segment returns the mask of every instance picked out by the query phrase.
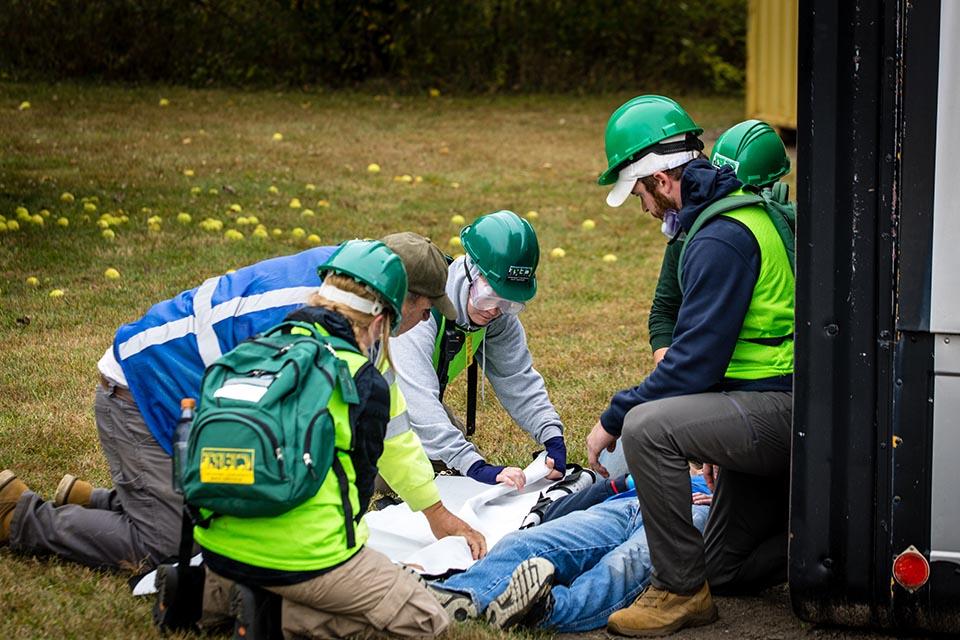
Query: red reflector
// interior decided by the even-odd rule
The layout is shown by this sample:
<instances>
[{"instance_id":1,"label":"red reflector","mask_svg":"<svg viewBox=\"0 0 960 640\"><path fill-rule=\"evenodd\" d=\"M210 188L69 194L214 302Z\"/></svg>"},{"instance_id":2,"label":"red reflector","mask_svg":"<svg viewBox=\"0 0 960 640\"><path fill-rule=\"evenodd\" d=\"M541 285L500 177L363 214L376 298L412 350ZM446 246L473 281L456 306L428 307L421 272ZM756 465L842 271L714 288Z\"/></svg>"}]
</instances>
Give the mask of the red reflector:
<instances>
[{"instance_id":1,"label":"red reflector","mask_svg":"<svg viewBox=\"0 0 960 640\"><path fill-rule=\"evenodd\" d=\"M912 592L926 584L930 575L930 568L927 560L912 544L894 560L892 573L895 580L904 588Z\"/></svg>"}]
</instances>

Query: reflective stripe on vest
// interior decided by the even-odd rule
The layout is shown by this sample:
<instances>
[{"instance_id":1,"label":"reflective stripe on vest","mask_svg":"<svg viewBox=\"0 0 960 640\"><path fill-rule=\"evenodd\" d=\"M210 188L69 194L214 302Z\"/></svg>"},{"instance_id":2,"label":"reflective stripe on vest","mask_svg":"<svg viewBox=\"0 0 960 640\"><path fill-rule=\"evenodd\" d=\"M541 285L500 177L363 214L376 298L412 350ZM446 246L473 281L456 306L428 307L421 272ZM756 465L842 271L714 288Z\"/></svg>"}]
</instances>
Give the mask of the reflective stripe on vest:
<instances>
[{"instance_id":1,"label":"reflective stripe on vest","mask_svg":"<svg viewBox=\"0 0 960 640\"><path fill-rule=\"evenodd\" d=\"M365 522L356 523L353 517L360 509L355 470L348 452L352 445L352 430L349 418L349 407L342 399L338 388L334 393L327 407L335 423L335 461L316 495L288 512L275 517L241 518L223 515L211 520L209 528L196 527L194 532L197 543L214 552L237 561L255 566L287 571L306 571L322 569L336 565L350 558L362 547L369 535ZM338 350L337 356L347 362L352 377L368 360L364 355ZM325 329L317 325L323 334L329 335Z\"/></svg>"},{"instance_id":2,"label":"reflective stripe on vest","mask_svg":"<svg viewBox=\"0 0 960 640\"><path fill-rule=\"evenodd\" d=\"M727 378L752 380L793 374L794 297L795 279L784 245L774 225L763 207L745 207L722 215L742 223L756 238L760 251L760 270L749 307L745 315L736 346L725 374Z\"/></svg>"},{"instance_id":3,"label":"reflective stripe on vest","mask_svg":"<svg viewBox=\"0 0 960 640\"><path fill-rule=\"evenodd\" d=\"M412 429L407 408L407 404L400 388L396 373L390 366L389 362L385 358L381 365L380 371L389 387L390 395L390 419L387 425L385 439L389 439Z\"/></svg>"}]
</instances>

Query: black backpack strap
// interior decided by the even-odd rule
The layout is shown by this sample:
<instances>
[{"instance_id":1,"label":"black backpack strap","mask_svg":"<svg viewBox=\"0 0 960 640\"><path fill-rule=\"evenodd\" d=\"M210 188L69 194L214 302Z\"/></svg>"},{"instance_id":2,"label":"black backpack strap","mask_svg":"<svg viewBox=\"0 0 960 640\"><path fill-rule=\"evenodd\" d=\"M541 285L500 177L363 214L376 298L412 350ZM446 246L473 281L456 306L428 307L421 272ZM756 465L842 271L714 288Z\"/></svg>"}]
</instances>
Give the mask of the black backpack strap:
<instances>
[{"instance_id":1,"label":"black backpack strap","mask_svg":"<svg viewBox=\"0 0 960 640\"><path fill-rule=\"evenodd\" d=\"M746 342L766 346L779 346L785 342L794 340L794 334L792 333L784 336L765 338L749 338L741 339Z\"/></svg>"},{"instance_id":2,"label":"black backpack strap","mask_svg":"<svg viewBox=\"0 0 960 640\"><path fill-rule=\"evenodd\" d=\"M185 503L183 510L180 545L179 546L178 559L180 567L186 567L190 565L194 540L193 530L195 523L193 515L191 513L191 507ZM209 526L209 521L208 519L205 526Z\"/></svg>"},{"instance_id":3,"label":"black backpack strap","mask_svg":"<svg viewBox=\"0 0 960 640\"><path fill-rule=\"evenodd\" d=\"M467 405L466 428L466 435L469 437L475 433L476 427L477 390L479 374L478 373L479 369L477 361L475 357L467 369Z\"/></svg>"},{"instance_id":4,"label":"black backpack strap","mask_svg":"<svg viewBox=\"0 0 960 640\"><path fill-rule=\"evenodd\" d=\"M436 370L439 384L439 399L442 403L448 381L450 364L459 352L465 341L465 334L455 326L450 327L444 317L435 308L432 312L437 325L440 337L438 361Z\"/></svg>"}]
</instances>

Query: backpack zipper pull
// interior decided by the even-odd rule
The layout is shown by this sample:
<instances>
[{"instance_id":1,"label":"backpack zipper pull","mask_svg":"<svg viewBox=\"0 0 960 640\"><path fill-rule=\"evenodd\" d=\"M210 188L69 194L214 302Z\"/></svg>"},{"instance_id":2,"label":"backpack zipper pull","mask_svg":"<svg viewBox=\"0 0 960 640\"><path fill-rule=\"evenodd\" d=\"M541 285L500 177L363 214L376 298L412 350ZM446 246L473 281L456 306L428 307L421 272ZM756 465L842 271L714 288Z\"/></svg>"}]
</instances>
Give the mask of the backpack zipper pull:
<instances>
[{"instance_id":1,"label":"backpack zipper pull","mask_svg":"<svg viewBox=\"0 0 960 640\"><path fill-rule=\"evenodd\" d=\"M315 472L313 462L310 453L304 453L303 458L304 464L306 465L309 472L316 481L318 478Z\"/></svg>"}]
</instances>

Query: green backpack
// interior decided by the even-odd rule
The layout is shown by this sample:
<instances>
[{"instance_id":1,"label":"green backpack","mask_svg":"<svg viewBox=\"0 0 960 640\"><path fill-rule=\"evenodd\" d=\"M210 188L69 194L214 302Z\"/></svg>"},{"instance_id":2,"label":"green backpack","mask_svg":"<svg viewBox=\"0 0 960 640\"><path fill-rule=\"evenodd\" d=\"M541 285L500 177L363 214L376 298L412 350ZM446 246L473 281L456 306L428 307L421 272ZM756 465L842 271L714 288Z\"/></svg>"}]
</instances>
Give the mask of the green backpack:
<instances>
[{"instance_id":1,"label":"green backpack","mask_svg":"<svg viewBox=\"0 0 960 640\"><path fill-rule=\"evenodd\" d=\"M359 353L356 347L339 338L322 335L312 324L288 321L242 343L208 367L203 377L200 402L190 433L182 481L185 501L193 507L202 507L217 513L245 517L278 516L317 494L334 459L335 425L327 406L336 387L347 404L359 403L356 387L346 362L336 356L335 349Z\"/></svg>"},{"instance_id":2,"label":"green backpack","mask_svg":"<svg viewBox=\"0 0 960 640\"><path fill-rule=\"evenodd\" d=\"M685 236L678 261L678 282L682 283L682 267L684 254L689 242L705 223L720 215L742 207L757 206L764 208L774 225L784 245L791 268L795 272L795 243L796 209L793 203L788 202L788 185L778 182L771 188L763 189L759 194L749 193L721 198L706 208L699 216Z\"/></svg>"}]
</instances>

